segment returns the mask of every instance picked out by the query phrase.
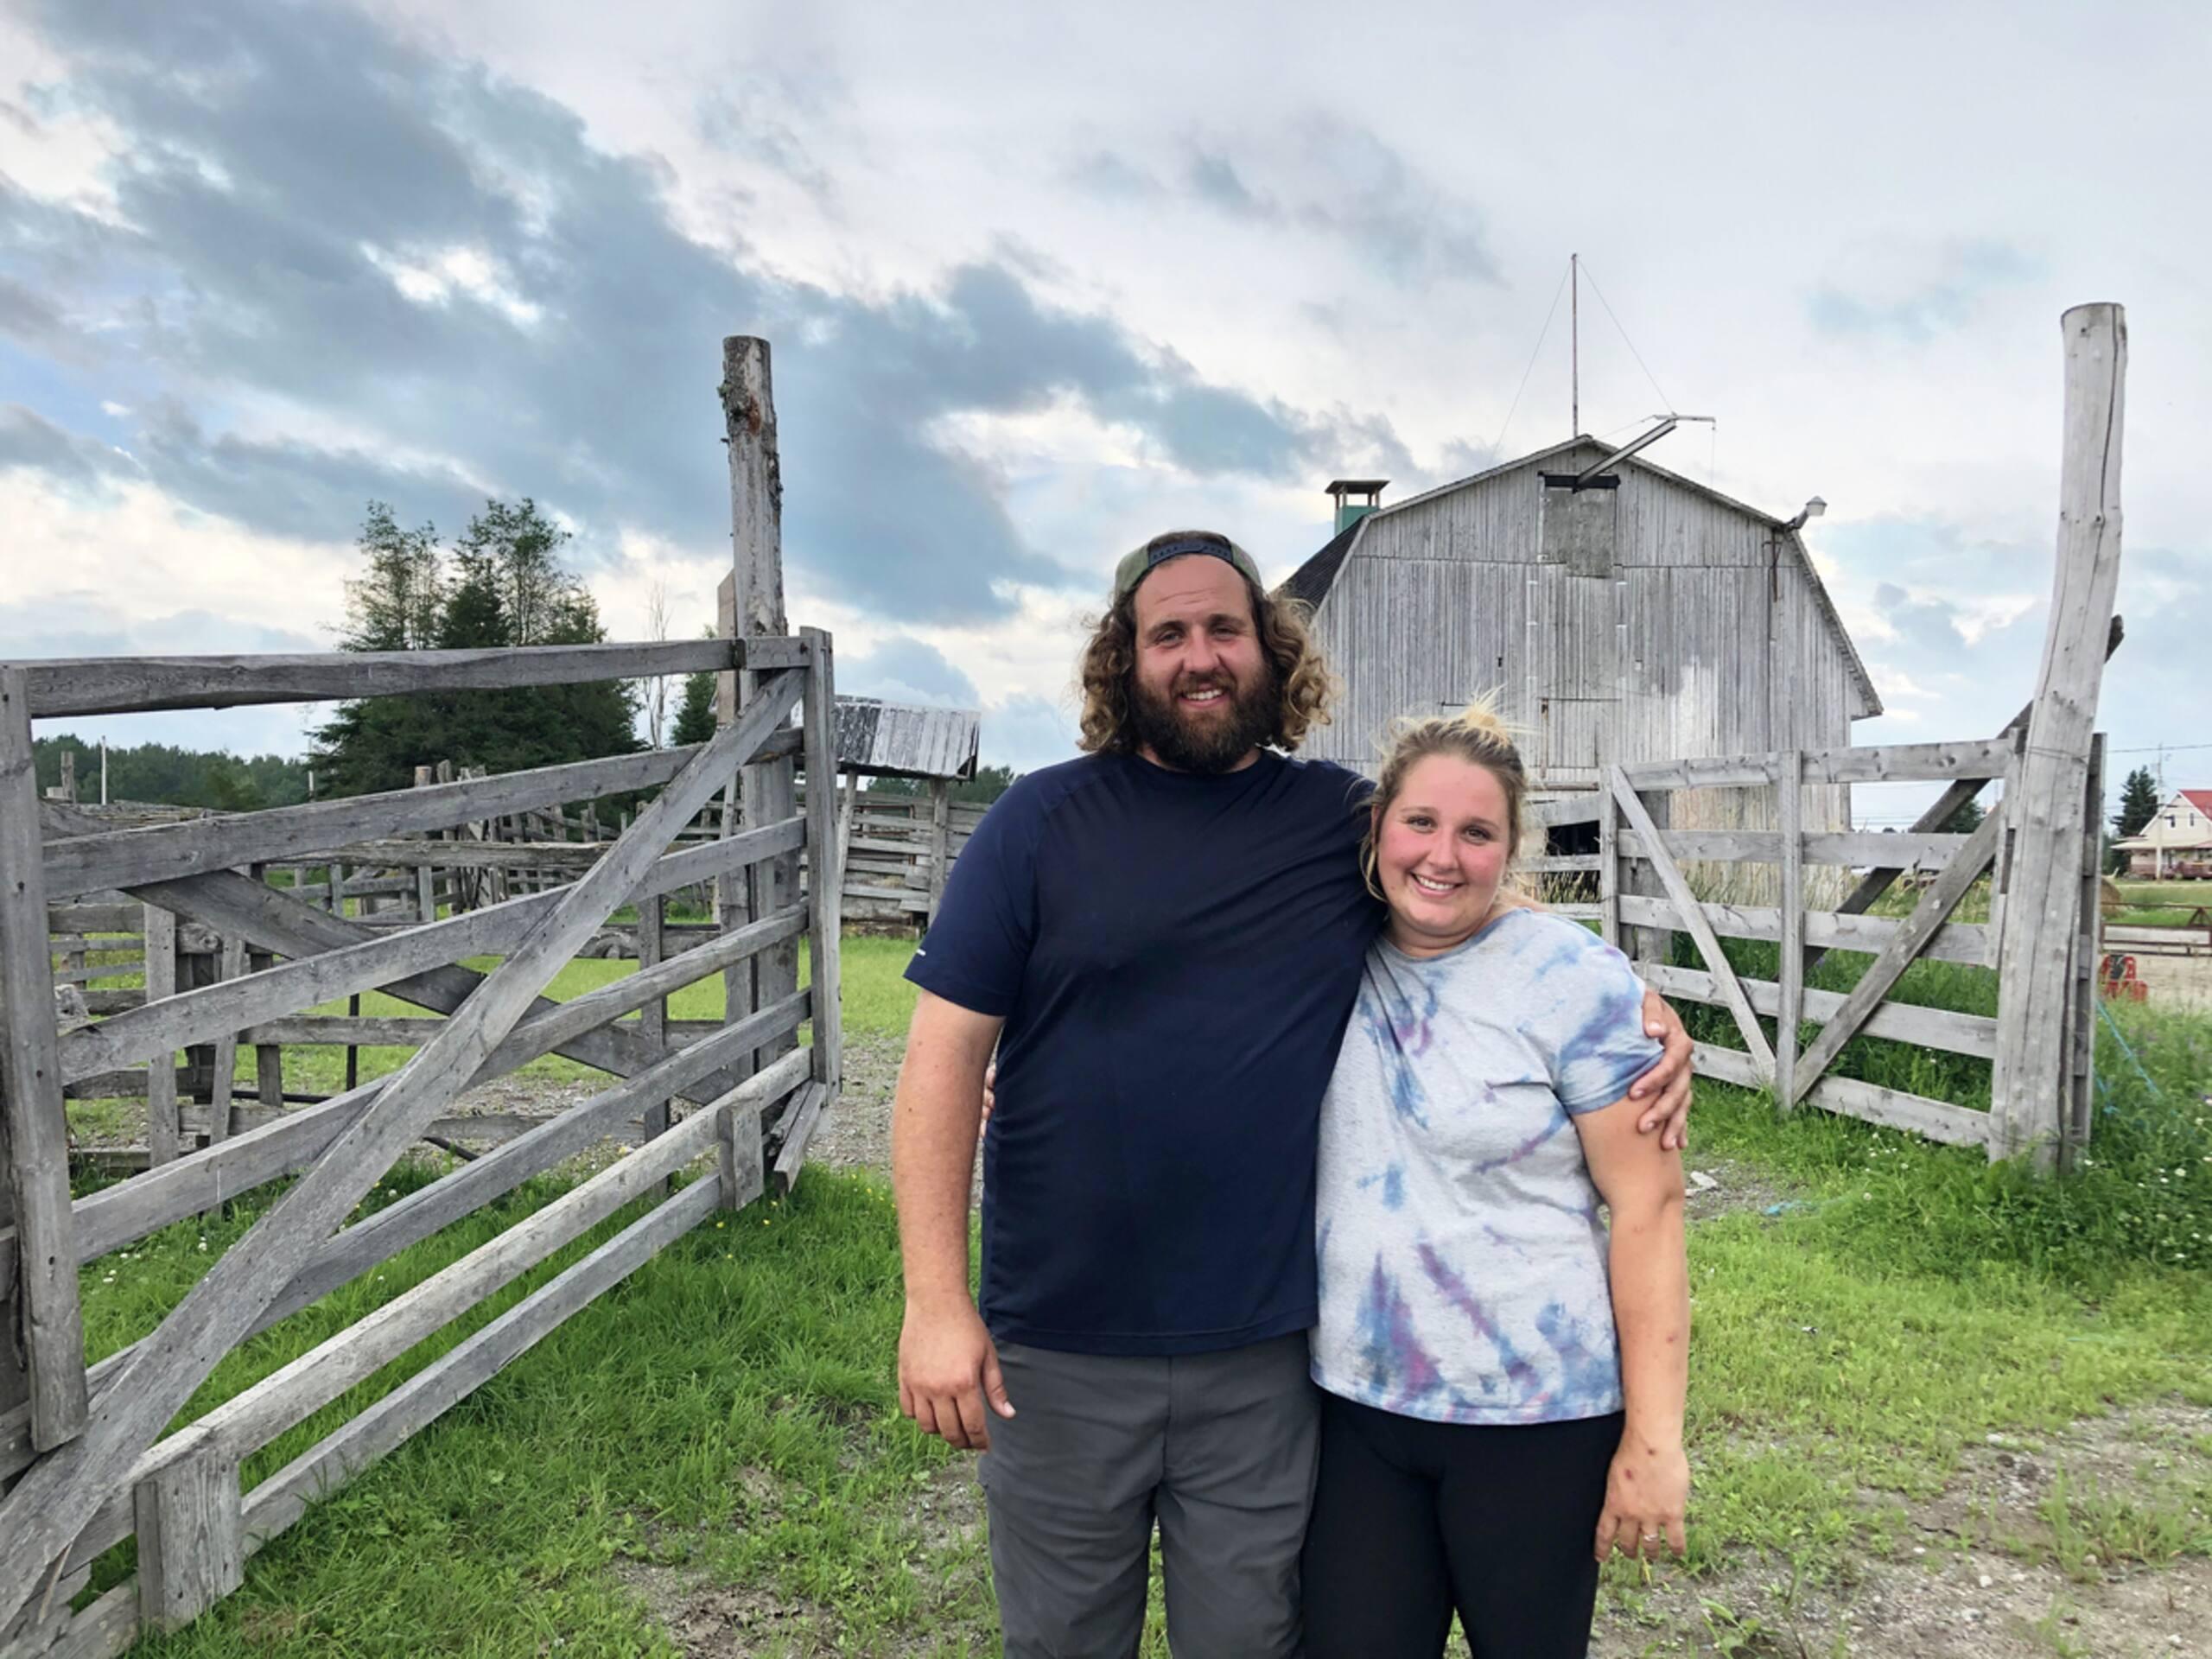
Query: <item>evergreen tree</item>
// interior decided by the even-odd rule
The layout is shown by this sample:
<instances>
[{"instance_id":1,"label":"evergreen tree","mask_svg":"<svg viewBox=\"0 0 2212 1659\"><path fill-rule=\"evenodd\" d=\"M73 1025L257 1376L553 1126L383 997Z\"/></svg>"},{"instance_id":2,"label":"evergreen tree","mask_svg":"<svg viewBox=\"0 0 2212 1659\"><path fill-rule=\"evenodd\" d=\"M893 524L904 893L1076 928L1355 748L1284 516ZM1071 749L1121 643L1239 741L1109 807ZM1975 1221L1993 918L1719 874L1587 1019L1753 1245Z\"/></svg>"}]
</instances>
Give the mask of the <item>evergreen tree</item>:
<instances>
[{"instance_id":1,"label":"evergreen tree","mask_svg":"<svg viewBox=\"0 0 2212 1659\"><path fill-rule=\"evenodd\" d=\"M2155 777L2148 768L2139 766L2130 772L2124 782L2120 804L2113 822L2119 838L2125 839L2139 834L2156 816L2161 804Z\"/></svg>"},{"instance_id":2,"label":"evergreen tree","mask_svg":"<svg viewBox=\"0 0 2212 1659\"><path fill-rule=\"evenodd\" d=\"M594 601L559 558L569 537L529 499L515 503L491 500L470 521L443 569L433 528L399 532L389 508L372 502L360 539L369 574L348 588L347 649L494 649L523 645L599 642L606 638ZM327 795L407 788L416 766L442 760L504 772L635 751L638 693L631 683L619 680L575 685L510 689L486 693L390 696L344 704L317 732L315 761Z\"/></svg>"},{"instance_id":3,"label":"evergreen tree","mask_svg":"<svg viewBox=\"0 0 2212 1659\"><path fill-rule=\"evenodd\" d=\"M715 734L716 719L716 675L702 671L685 677L683 695L671 738L671 747L709 741Z\"/></svg>"},{"instance_id":4,"label":"evergreen tree","mask_svg":"<svg viewBox=\"0 0 2212 1659\"><path fill-rule=\"evenodd\" d=\"M1946 833L1969 834L1979 828L1986 818L1986 811L1978 799L1969 798L1961 804L1942 828Z\"/></svg>"}]
</instances>

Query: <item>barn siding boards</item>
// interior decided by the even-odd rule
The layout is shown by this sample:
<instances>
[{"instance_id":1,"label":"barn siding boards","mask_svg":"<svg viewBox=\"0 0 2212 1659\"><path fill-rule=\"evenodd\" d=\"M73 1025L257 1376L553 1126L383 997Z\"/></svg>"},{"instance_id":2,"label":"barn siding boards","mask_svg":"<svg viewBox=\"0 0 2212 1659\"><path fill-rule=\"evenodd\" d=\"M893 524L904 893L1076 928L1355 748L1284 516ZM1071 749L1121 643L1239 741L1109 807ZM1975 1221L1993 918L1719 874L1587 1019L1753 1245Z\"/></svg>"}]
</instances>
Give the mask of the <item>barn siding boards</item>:
<instances>
[{"instance_id":1,"label":"barn siding boards","mask_svg":"<svg viewBox=\"0 0 2212 1659\"><path fill-rule=\"evenodd\" d=\"M1577 470L1606 453L1589 442L1563 446L1367 516L1331 580L1313 620L1317 640L1345 688L1336 721L1308 740L1306 753L1372 771L1376 737L1395 716L1454 709L1495 687L1541 783L1554 787L1594 786L1599 753L1616 763L1849 745L1851 720L1880 708L1797 537L1776 520L1634 458L1618 467L1620 488L1573 497L1541 485L1540 472ZM1677 827L1771 827L1770 806L1676 798ZM1847 790L1808 793L1807 828L1840 829L1849 823ZM1604 575L1593 547L1609 511L1613 557ZM1800 689L1784 696L1777 659L1796 661Z\"/></svg>"}]
</instances>

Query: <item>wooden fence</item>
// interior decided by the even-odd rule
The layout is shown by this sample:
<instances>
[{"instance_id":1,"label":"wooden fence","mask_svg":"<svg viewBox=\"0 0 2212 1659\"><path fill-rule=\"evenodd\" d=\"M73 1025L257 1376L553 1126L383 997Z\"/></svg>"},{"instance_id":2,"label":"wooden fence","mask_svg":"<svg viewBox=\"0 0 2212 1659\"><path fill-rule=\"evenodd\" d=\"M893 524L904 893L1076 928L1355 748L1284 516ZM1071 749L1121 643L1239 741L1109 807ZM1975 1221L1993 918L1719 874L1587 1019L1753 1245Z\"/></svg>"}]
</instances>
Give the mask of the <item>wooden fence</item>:
<instances>
[{"instance_id":1,"label":"wooden fence","mask_svg":"<svg viewBox=\"0 0 2212 1659\"><path fill-rule=\"evenodd\" d=\"M2038 1144L2075 1148L2088 1136L2098 927L2097 830L2101 794L2101 737L2094 745L2083 793L2082 864L2071 933L2056 943L2075 977L2066 1010L2065 1069L2046 1094L2014 1096L2008 1112L1987 1112L1834 1073L1845 1045L1860 1034L1993 1062L2027 1016L2022 1000L1999 979L1996 1017L1914 1004L1894 995L1911 963L1938 960L1996 972L2012 873L1999 855L2018 827L2018 780L2028 733L2024 720L1992 741L1802 752L1610 766L1601 791L1542 803L1535 814L1545 827L1595 824L1600 852L1527 860L1543 874L1595 875L1596 901L1556 907L1599 923L1605 938L1636 955L1644 982L1670 999L1727 1009L1744 1046L1696 1046L1698 1074L1770 1091L1785 1109L1805 1104L2004 1155ZM1869 782L1942 781L1949 787L1911 830L1900 833L1805 831L1802 798L1811 786ZM1663 827L1671 791L1715 787L1770 791L1779 831L1673 831ZM1713 900L1694 866L1773 866L1780 903L1769 906ZM1806 970L1834 950L1871 958L1847 993L1809 988ZM1730 938L1775 944L1779 974L1770 981L1738 975L1719 942ZM2003 800L1971 834L1942 829L1992 779L2007 782ZM1815 868L1863 872L1839 906L1821 909L1808 900ZM1954 919L1964 899L1987 876L1987 920ZM1868 913L1892 889L1915 895L1903 917ZM1699 965L1674 962L1676 932L1691 939Z\"/></svg>"},{"instance_id":2,"label":"wooden fence","mask_svg":"<svg viewBox=\"0 0 2212 1659\"><path fill-rule=\"evenodd\" d=\"M669 851L679 831L736 777L791 780L794 763L834 776L833 658L826 634L512 651L0 664L0 1002L7 1190L1 1212L0 1484L0 1654L115 1654L143 1629L175 1626L238 1584L245 1556L298 1518L309 1501L407 1438L689 1228L794 1177L840 1080L837 998L796 988L796 949L806 939L814 988L838 984L836 881L800 893L797 863L836 870L836 822L826 813L726 817L726 834ZM632 677L703 670L745 673L752 690L709 744L300 806L119 830L35 796L29 764L32 717ZM168 1427L215 1364L237 1344L626 1126L640 1148L256 1385L178 1429ZM77 1295L79 1268L167 1225L282 1179L291 1185L153 1332L87 1368ZM641 791L658 791L618 834L579 850L562 884L451 912L426 880L448 830ZM461 1093L554 1052L609 1073L609 1085L352 1225L340 1224L404 1148L436 1128ZM668 1175L704 1156L715 1166L254 1488L241 1490L240 1462L636 1198L664 1195ZM420 1050L399 1071L308 1104L284 1101L281 1071L265 1071L250 1112L231 1099L232 1057L242 1043L273 1057L294 1039L383 1039L401 1025ZM72 1199L64 1096L129 1079L149 1096L146 1173ZM637 905L639 971L561 1004L540 994L619 906ZM137 926L148 985L66 1031L55 1015L55 979L98 986L109 932ZM329 884L271 885L268 868L332 868L338 850L394 874L340 884L391 906L360 918L330 906ZM443 1019L306 1021L306 1009L377 988ZM722 893L717 925L677 934L664 923L666 894L705 881ZM718 972L728 992L723 1020L670 1021L668 995ZM96 1558L135 1534L137 1576L73 1611ZM489 975L460 965L485 954L505 958ZM178 1111L206 1085L206 1109Z\"/></svg>"}]
</instances>

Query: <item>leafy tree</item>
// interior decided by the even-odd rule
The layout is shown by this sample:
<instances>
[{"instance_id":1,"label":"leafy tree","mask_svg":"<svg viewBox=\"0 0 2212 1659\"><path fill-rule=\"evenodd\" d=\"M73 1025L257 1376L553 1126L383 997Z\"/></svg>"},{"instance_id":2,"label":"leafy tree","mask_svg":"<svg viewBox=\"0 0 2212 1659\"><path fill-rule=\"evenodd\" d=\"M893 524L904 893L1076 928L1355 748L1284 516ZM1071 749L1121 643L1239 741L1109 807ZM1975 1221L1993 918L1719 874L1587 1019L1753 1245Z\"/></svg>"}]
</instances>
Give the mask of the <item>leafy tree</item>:
<instances>
[{"instance_id":1,"label":"leafy tree","mask_svg":"<svg viewBox=\"0 0 2212 1659\"><path fill-rule=\"evenodd\" d=\"M2139 834L2153 820L2161 804L2156 779L2149 768L2139 766L2130 772L2124 782L2120 808L2112 822L2119 837L2124 839Z\"/></svg>"},{"instance_id":2,"label":"leafy tree","mask_svg":"<svg viewBox=\"0 0 2212 1659\"><path fill-rule=\"evenodd\" d=\"M342 645L348 650L379 652L420 649L431 645L439 626L442 598L435 528L427 523L413 531L401 530L388 504L371 500L358 542L369 564L364 577L346 583L350 626Z\"/></svg>"}]
</instances>

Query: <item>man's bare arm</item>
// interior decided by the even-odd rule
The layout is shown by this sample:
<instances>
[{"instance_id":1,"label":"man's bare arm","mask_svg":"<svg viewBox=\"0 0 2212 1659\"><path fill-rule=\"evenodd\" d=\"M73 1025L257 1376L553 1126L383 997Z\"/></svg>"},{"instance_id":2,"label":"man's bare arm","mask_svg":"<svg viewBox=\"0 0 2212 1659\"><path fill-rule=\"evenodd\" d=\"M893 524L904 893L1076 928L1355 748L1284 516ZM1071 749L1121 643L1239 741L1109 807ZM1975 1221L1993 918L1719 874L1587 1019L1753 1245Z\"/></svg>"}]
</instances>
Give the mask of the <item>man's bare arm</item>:
<instances>
[{"instance_id":1,"label":"man's bare arm","mask_svg":"<svg viewBox=\"0 0 2212 1659\"><path fill-rule=\"evenodd\" d=\"M986 1407L1011 1417L995 1352L969 1291L969 1207L984 1071L1003 1022L923 991L913 1018L893 1109L892 1155L906 1286L906 1313L899 1348L899 1408L923 1429L961 1447L988 1447Z\"/></svg>"}]
</instances>

